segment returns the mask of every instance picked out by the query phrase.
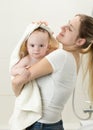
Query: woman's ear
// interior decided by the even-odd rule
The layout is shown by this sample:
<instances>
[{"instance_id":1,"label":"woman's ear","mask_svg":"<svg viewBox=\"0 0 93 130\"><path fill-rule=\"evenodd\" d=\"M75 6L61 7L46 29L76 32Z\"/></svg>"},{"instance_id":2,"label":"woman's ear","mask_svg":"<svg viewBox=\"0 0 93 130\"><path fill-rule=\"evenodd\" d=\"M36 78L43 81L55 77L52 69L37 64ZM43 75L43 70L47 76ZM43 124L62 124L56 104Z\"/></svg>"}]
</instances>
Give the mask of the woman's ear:
<instances>
[{"instance_id":1,"label":"woman's ear","mask_svg":"<svg viewBox=\"0 0 93 130\"><path fill-rule=\"evenodd\" d=\"M76 45L81 46L86 42L86 39L84 38L79 38L76 43Z\"/></svg>"}]
</instances>

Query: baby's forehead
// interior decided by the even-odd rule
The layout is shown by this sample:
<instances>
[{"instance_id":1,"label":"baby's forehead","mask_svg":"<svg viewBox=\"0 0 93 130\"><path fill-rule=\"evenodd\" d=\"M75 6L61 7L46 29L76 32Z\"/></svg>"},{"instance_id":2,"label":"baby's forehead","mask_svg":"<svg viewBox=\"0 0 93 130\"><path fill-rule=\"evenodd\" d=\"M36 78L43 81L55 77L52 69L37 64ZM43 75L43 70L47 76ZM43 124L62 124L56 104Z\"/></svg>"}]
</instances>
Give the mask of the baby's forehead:
<instances>
[{"instance_id":1,"label":"baby's forehead","mask_svg":"<svg viewBox=\"0 0 93 130\"><path fill-rule=\"evenodd\" d=\"M48 37L49 35L47 31L45 32L37 30L33 31L30 35L29 38L36 37L44 37L44 36Z\"/></svg>"},{"instance_id":2,"label":"baby's forehead","mask_svg":"<svg viewBox=\"0 0 93 130\"><path fill-rule=\"evenodd\" d=\"M37 31L35 31L32 33L30 35L27 41L30 42L31 42L34 41L32 42L39 41L37 42L42 41L49 40L49 36L48 33L46 33L39 31L35 30Z\"/></svg>"},{"instance_id":3,"label":"baby's forehead","mask_svg":"<svg viewBox=\"0 0 93 130\"><path fill-rule=\"evenodd\" d=\"M50 33L46 30L44 29L37 29L33 31L32 34L35 33L39 33L46 34Z\"/></svg>"}]
</instances>

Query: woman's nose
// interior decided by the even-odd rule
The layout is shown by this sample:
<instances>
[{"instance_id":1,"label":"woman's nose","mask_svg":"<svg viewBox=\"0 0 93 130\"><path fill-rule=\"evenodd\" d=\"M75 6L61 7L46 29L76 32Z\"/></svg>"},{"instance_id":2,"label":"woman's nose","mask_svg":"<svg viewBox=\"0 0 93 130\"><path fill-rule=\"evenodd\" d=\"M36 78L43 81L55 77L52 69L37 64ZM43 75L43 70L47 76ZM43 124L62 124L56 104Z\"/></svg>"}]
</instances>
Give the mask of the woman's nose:
<instances>
[{"instance_id":1,"label":"woman's nose","mask_svg":"<svg viewBox=\"0 0 93 130\"><path fill-rule=\"evenodd\" d=\"M64 31L68 30L68 26L66 25L65 25L61 27L61 30Z\"/></svg>"}]
</instances>

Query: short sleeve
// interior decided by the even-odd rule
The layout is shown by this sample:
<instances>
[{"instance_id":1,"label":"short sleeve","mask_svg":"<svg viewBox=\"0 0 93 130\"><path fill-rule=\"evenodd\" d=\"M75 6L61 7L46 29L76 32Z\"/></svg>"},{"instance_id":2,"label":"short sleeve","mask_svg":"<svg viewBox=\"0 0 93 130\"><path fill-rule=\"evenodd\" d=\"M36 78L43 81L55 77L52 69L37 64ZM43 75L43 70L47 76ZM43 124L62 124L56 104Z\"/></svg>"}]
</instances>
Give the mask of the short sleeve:
<instances>
[{"instance_id":1,"label":"short sleeve","mask_svg":"<svg viewBox=\"0 0 93 130\"><path fill-rule=\"evenodd\" d=\"M66 51L65 51L61 49L58 49L54 51L46 56L47 59L53 68L54 72L59 71L57 70L62 69L65 63L66 59Z\"/></svg>"}]
</instances>

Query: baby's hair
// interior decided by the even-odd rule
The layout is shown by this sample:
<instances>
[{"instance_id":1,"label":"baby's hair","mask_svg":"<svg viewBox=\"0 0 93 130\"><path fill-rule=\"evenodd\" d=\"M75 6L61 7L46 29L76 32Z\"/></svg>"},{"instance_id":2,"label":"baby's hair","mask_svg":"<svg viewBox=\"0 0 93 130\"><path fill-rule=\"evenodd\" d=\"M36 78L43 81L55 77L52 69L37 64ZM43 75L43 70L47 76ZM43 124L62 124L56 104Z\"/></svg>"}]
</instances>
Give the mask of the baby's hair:
<instances>
[{"instance_id":1,"label":"baby's hair","mask_svg":"<svg viewBox=\"0 0 93 130\"><path fill-rule=\"evenodd\" d=\"M49 42L47 54L53 51L54 49L55 51L58 47L58 43L54 37L53 38L52 33L50 36L50 33L45 29L41 27L39 27L33 31L29 36L34 32L37 31L41 32L48 33L49 38ZM26 56L28 55L27 46L27 41L29 37L27 37L23 42L21 45L19 52L19 58L21 59Z\"/></svg>"}]
</instances>

